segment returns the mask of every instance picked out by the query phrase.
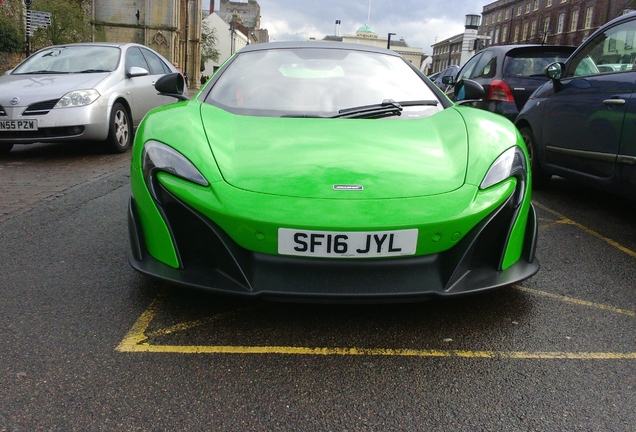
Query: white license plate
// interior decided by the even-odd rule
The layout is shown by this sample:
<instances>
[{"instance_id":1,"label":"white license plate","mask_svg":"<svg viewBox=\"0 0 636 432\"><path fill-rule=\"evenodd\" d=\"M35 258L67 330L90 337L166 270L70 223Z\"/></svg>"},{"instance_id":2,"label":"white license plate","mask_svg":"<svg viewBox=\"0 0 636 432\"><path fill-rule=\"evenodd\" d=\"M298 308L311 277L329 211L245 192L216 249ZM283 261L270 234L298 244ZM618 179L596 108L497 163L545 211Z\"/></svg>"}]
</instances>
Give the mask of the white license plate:
<instances>
[{"instance_id":1,"label":"white license plate","mask_svg":"<svg viewBox=\"0 0 636 432\"><path fill-rule=\"evenodd\" d=\"M278 228L278 253L286 255L340 258L359 258L413 255L416 250L418 234L418 230L414 229L387 231L357 232L337 232L301 230Z\"/></svg>"},{"instance_id":2,"label":"white license plate","mask_svg":"<svg viewBox=\"0 0 636 432\"><path fill-rule=\"evenodd\" d=\"M5 131L25 131L38 130L38 124L37 120L2 120L0 123L0 132Z\"/></svg>"}]
</instances>

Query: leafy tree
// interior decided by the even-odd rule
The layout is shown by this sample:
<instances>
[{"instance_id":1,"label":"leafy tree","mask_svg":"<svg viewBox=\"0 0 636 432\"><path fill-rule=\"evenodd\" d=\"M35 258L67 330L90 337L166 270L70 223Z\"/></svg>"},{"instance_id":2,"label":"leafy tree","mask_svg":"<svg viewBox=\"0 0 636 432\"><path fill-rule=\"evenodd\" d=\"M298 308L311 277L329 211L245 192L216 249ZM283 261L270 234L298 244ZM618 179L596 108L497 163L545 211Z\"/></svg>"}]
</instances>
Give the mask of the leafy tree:
<instances>
[{"instance_id":1,"label":"leafy tree","mask_svg":"<svg viewBox=\"0 0 636 432\"><path fill-rule=\"evenodd\" d=\"M22 21L22 9L23 5L22 0L4 0L0 6L0 52L6 52L11 53L16 52L20 52L24 49L25 39L24 30L21 25Z\"/></svg>"},{"instance_id":2,"label":"leafy tree","mask_svg":"<svg viewBox=\"0 0 636 432\"><path fill-rule=\"evenodd\" d=\"M33 2L32 10L47 12L51 12L51 25L47 27L36 30L31 40L32 51L51 45L90 41L92 33L88 18L83 10L83 2L78 0L73 1L63 0L37 0Z\"/></svg>"},{"instance_id":3,"label":"leafy tree","mask_svg":"<svg viewBox=\"0 0 636 432\"><path fill-rule=\"evenodd\" d=\"M216 35L216 29L210 29L206 22L202 23L201 46L201 71L205 70L205 63L210 60L218 62L219 56L219 52L216 46L218 39Z\"/></svg>"}]
</instances>

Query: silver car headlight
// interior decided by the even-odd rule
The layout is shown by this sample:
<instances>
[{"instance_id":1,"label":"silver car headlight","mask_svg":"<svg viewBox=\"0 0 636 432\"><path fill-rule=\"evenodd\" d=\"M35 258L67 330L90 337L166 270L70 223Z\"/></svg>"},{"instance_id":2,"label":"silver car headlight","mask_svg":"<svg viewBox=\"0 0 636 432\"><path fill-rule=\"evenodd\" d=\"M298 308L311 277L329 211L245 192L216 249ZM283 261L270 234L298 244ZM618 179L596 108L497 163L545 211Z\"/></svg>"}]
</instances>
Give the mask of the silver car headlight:
<instances>
[{"instance_id":1,"label":"silver car headlight","mask_svg":"<svg viewBox=\"0 0 636 432\"><path fill-rule=\"evenodd\" d=\"M158 172L165 172L203 186L209 186L209 183L191 162L183 155L171 147L156 141L148 141L144 147L142 157L142 168L145 181L154 198L158 200L153 185L153 179Z\"/></svg>"},{"instance_id":2,"label":"silver car headlight","mask_svg":"<svg viewBox=\"0 0 636 432\"><path fill-rule=\"evenodd\" d=\"M55 108L77 107L89 105L100 97L99 91L92 89L88 90L81 90L73 91L69 92L62 97L57 103L54 107Z\"/></svg>"}]
</instances>

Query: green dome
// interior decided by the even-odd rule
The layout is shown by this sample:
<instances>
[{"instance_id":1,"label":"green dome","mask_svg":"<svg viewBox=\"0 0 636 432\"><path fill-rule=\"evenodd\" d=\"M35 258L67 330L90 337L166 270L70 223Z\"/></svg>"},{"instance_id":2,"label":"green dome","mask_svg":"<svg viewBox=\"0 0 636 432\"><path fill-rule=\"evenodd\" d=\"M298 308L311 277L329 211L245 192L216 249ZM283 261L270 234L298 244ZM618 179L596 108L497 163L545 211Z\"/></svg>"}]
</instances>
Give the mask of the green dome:
<instances>
[{"instance_id":1,"label":"green dome","mask_svg":"<svg viewBox=\"0 0 636 432\"><path fill-rule=\"evenodd\" d=\"M367 24L366 24L362 26L357 30L357 33L374 33L371 27Z\"/></svg>"}]
</instances>

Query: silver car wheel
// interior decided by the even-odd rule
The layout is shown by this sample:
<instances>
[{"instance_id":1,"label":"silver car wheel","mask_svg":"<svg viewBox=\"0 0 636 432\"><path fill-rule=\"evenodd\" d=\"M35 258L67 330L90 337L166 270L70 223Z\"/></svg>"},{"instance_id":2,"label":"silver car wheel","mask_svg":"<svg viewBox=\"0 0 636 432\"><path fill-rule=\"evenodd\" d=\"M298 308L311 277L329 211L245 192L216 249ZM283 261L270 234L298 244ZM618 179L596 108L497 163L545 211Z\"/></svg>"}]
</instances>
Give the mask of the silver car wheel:
<instances>
[{"instance_id":1,"label":"silver car wheel","mask_svg":"<svg viewBox=\"0 0 636 432\"><path fill-rule=\"evenodd\" d=\"M131 145L132 137L132 125L130 116L125 106L120 103L115 103L112 110L110 119L109 134L106 143L110 151L117 153L121 153L126 152Z\"/></svg>"},{"instance_id":2,"label":"silver car wheel","mask_svg":"<svg viewBox=\"0 0 636 432\"><path fill-rule=\"evenodd\" d=\"M122 110L118 110L115 115L114 123L115 129L115 134L117 142L122 146L126 146L128 142L130 132L129 127L128 119L126 113Z\"/></svg>"}]
</instances>

